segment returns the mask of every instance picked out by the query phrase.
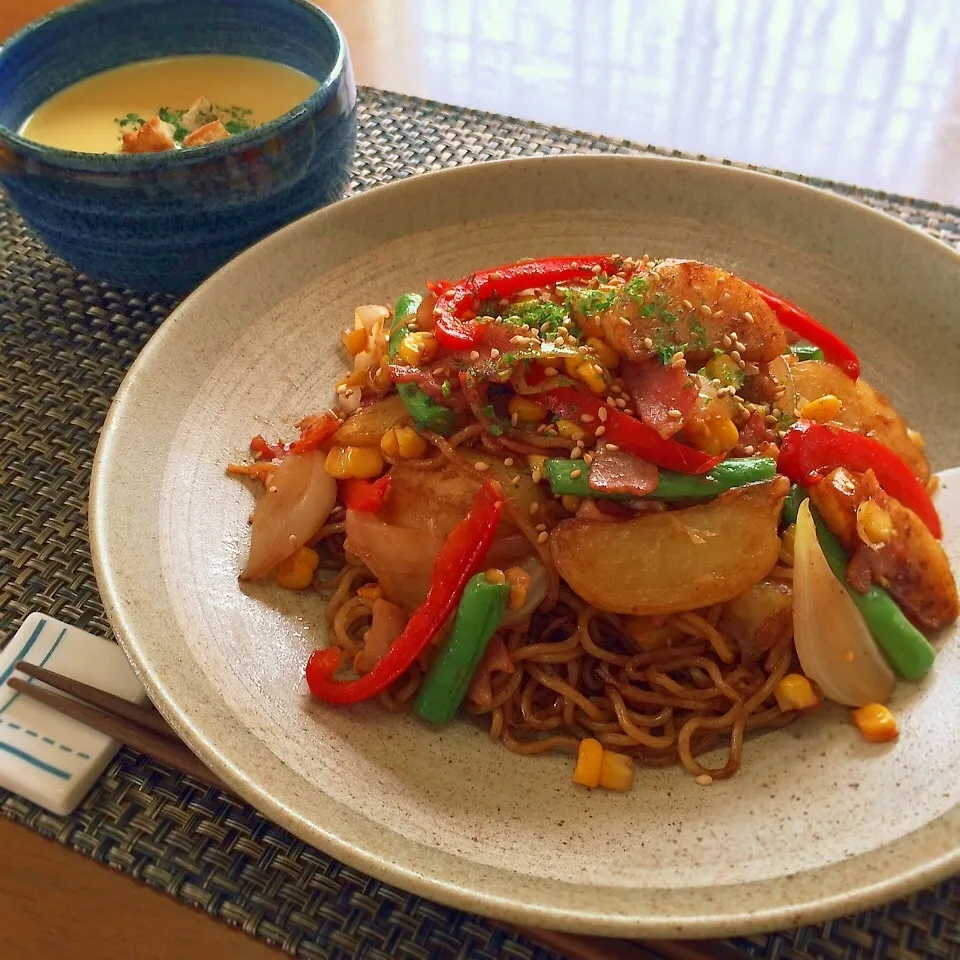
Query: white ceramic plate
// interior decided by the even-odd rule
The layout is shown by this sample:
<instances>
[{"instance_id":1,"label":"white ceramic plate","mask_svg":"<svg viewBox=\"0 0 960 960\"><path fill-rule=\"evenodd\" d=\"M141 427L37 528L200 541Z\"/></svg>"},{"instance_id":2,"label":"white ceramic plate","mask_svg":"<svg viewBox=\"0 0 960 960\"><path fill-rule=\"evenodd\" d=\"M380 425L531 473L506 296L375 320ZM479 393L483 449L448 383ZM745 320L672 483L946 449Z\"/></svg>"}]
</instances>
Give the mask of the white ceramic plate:
<instances>
[{"instance_id":1,"label":"white ceramic plate","mask_svg":"<svg viewBox=\"0 0 960 960\"><path fill-rule=\"evenodd\" d=\"M893 705L901 721L901 739L891 746L867 746L840 711L828 711L748 743L742 771L732 780L702 789L682 769L640 771L631 793L586 792L572 787L570 758L513 756L466 722L436 731L369 706L333 710L303 697L302 670L310 648L323 641L323 612L318 598L264 587L241 592L235 580L245 552L251 497L243 485L224 476L225 462L244 456L249 436L266 428L288 433L297 417L326 406L343 363L337 337L361 302L389 302L401 291L523 256L594 251L693 257L723 265L797 300L857 345L867 378L891 393L899 409L925 433L936 469L960 463L960 429L947 391L960 367L960 258L943 244L861 206L791 182L723 167L647 158L573 157L490 164L420 177L330 207L293 224L237 258L190 296L156 334L123 382L103 432L92 481L91 529L99 586L116 631L156 705L198 756L267 816L344 861L420 895L507 920L608 935L708 936L784 927L850 911L896 896L960 869L960 728L955 707L960 681L960 642L946 641L930 679L918 686L901 685ZM960 509L952 506L947 525L960 529Z\"/></svg>"}]
</instances>

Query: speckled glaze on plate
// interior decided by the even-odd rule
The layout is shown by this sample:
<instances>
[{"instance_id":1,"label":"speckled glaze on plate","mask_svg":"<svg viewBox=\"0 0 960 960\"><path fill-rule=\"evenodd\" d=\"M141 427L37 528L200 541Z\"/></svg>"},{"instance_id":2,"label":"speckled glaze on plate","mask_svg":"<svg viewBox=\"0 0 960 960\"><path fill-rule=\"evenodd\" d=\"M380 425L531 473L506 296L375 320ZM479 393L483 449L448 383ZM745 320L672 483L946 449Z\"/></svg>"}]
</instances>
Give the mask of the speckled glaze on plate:
<instances>
[{"instance_id":1,"label":"speckled glaze on plate","mask_svg":"<svg viewBox=\"0 0 960 960\"><path fill-rule=\"evenodd\" d=\"M285 228L230 263L187 299L156 334L125 379L104 428L91 487L91 531L98 582L113 625L156 705L198 755L250 802L292 832L357 867L423 896L502 919L589 933L628 936L711 936L787 927L872 905L960 870L960 725L953 721L960 680L960 640L946 636L933 674L922 685L900 685L893 705L902 723L899 742L882 747L866 745L838 708L748 742L741 773L705 789L680 769L639 770L633 791L624 795L575 789L567 756L517 758L462 721L437 731L368 706L334 710L308 701L301 678L308 651L325 640L322 603L314 596L236 585L247 541L248 489L224 475L224 463L243 456L250 436L262 430L287 431L298 417L327 405L344 362L337 337L361 302L385 302L425 281L524 256L591 251L694 257L723 265L797 300L857 345L866 373L925 434L936 470L960 463L960 426L943 412L943 384L955 382L960 346L954 311L960 299L960 256L892 218L802 185L736 169L654 158L573 156L488 164L418 177L335 205ZM960 478L948 478L941 502L956 570L960 524Z\"/></svg>"}]
</instances>

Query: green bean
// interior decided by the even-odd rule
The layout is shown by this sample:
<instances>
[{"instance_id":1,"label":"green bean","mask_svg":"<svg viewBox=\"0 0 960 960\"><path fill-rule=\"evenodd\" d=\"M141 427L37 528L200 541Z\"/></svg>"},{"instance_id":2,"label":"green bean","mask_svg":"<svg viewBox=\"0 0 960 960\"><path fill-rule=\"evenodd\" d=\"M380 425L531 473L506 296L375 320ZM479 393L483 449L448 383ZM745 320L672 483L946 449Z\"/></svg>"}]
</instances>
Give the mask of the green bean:
<instances>
[{"instance_id":1,"label":"green bean","mask_svg":"<svg viewBox=\"0 0 960 960\"><path fill-rule=\"evenodd\" d=\"M398 392L419 429L428 430L445 436L452 432L454 424L454 412L431 398L415 383L397 384ZM403 293L396 302L393 321L388 342L388 358L393 360L403 339L410 332L406 322L415 315L422 301L422 297L414 293Z\"/></svg>"},{"instance_id":2,"label":"green bean","mask_svg":"<svg viewBox=\"0 0 960 960\"><path fill-rule=\"evenodd\" d=\"M873 583L865 594L854 589L845 578L849 558L841 543L829 529L819 512L811 504L811 512L815 523L818 541L831 570L847 591L863 618L867 626L890 665L896 674L906 680L919 680L931 669L935 656L935 651L927 639L909 622L900 608L887 591Z\"/></svg>"},{"instance_id":3,"label":"green bean","mask_svg":"<svg viewBox=\"0 0 960 960\"><path fill-rule=\"evenodd\" d=\"M727 490L750 483L771 479L776 473L776 462L770 458L753 457L749 458L734 458L723 461L704 475L685 474L664 469L659 470L659 486L645 498L666 500L707 499L715 497ZM624 500L635 499L628 494L608 494L592 489L589 485L590 467L580 460L551 459L544 463L544 472L554 494L605 499Z\"/></svg>"},{"instance_id":4,"label":"green bean","mask_svg":"<svg viewBox=\"0 0 960 960\"><path fill-rule=\"evenodd\" d=\"M789 526L796 523L799 509L801 504L807 497L807 491L802 487L793 483L784 503L782 513L782 520L785 526Z\"/></svg>"},{"instance_id":5,"label":"green bean","mask_svg":"<svg viewBox=\"0 0 960 960\"><path fill-rule=\"evenodd\" d=\"M510 592L509 584L490 582L484 573L478 573L468 581L459 604L450 636L435 657L414 702L413 711L423 719L434 724L443 724L451 719L465 696L488 643L499 624L505 610Z\"/></svg>"}]
</instances>

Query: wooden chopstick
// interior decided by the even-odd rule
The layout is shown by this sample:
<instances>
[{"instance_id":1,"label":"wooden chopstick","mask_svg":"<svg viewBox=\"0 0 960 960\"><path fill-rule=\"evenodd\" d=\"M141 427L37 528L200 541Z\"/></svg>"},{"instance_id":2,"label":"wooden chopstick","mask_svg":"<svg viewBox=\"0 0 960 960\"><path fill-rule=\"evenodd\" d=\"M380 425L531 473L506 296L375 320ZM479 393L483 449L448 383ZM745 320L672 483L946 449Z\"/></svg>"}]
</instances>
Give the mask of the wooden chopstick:
<instances>
[{"instance_id":1,"label":"wooden chopstick","mask_svg":"<svg viewBox=\"0 0 960 960\"><path fill-rule=\"evenodd\" d=\"M52 687L80 700L98 707L102 710L129 721L140 727L144 727L162 736L177 742L181 742L175 733L152 706L136 704L108 692L27 662L19 661L16 665L17 670Z\"/></svg>"},{"instance_id":2,"label":"wooden chopstick","mask_svg":"<svg viewBox=\"0 0 960 960\"><path fill-rule=\"evenodd\" d=\"M137 721L114 715L109 708L103 709L93 703L85 702L30 683L14 676L7 683L11 688L95 729L152 758L184 772L205 784L229 792L233 791L211 771L179 740L139 725ZM96 701L110 695L96 690ZM134 709L141 709L128 703Z\"/></svg>"},{"instance_id":3,"label":"wooden chopstick","mask_svg":"<svg viewBox=\"0 0 960 960\"><path fill-rule=\"evenodd\" d=\"M156 760L188 774L203 783L227 792L233 792L190 751L152 706L140 706L107 692L21 660L16 665L17 670L47 685L39 687L15 676L7 681L11 688L95 729ZM504 926L574 960L735 960L743 955L718 941L634 941L575 935L526 926Z\"/></svg>"}]
</instances>

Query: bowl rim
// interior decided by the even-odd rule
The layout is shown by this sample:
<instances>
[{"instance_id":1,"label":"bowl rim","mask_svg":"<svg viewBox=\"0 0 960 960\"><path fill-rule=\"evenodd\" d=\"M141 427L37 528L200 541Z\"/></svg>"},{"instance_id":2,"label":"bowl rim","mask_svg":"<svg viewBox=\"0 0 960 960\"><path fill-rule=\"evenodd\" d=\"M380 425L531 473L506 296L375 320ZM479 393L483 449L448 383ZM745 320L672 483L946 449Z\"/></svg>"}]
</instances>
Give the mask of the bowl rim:
<instances>
[{"instance_id":1,"label":"bowl rim","mask_svg":"<svg viewBox=\"0 0 960 960\"><path fill-rule=\"evenodd\" d=\"M113 450L125 416L129 416L137 377L178 331L184 317L206 286L222 280L219 274L242 269L282 234L301 231L345 204L368 205L381 190L395 192L432 177L468 179L491 167L593 164L597 162L636 166L657 164L681 170L708 167L716 178L762 179L787 192L813 197L834 207L855 210L869 220L910 236L935 256L960 268L960 253L910 224L847 197L795 180L746 168L654 155L587 155L511 158L434 171L357 194L295 220L232 259L181 302L147 342L125 375L104 420L90 478L88 528L95 576L109 622L155 706L196 755L245 800L273 822L352 867L410 893L505 923L539 925L546 928L604 937L735 937L816 923L886 903L948 877L960 869L960 841L921 862L899 861L894 872L872 873L842 889L789 895L758 907L750 902L752 889L771 881L731 882L723 887L727 903L689 914L613 912L527 901L485 890L474 875L466 881L428 874L417 868L409 855L417 841L401 841L406 857L383 859L372 847L342 838L334 827L304 813L304 805L277 796L261 778L223 751L209 729L192 727L185 709L144 653L136 633L132 608L123 596L108 556L112 553L109 529L109 477ZM960 807L952 808L914 832L853 859L870 860L892 845L898 851L909 846L912 838L942 818L960 819ZM805 875L831 874L850 861L843 860L780 878L782 883Z\"/></svg>"},{"instance_id":2,"label":"bowl rim","mask_svg":"<svg viewBox=\"0 0 960 960\"><path fill-rule=\"evenodd\" d=\"M185 156L183 150L135 154L114 154L77 151L44 145L26 138L0 121L0 143L12 147L17 154L62 168L110 173L122 173L163 167L173 163L182 164L232 154L261 141L267 140L307 113L321 110L336 92L336 87L349 69L349 54L347 41L337 22L323 9L309 0L281 0L316 16L330 31L336 39L336 57L332 66L313 92L289 110L272 120L225 140L190 148ZM108 0L76 0L27 24L0 45L0 70L7 54L29 36L48 27L51 22L76 15L79 11L108 2ZM112 69L116 69L157 58L132 59ZM82 80L107 71L97 71ZM53 97L68 88L63 86Z\"/></svg>"}]
</instances>

